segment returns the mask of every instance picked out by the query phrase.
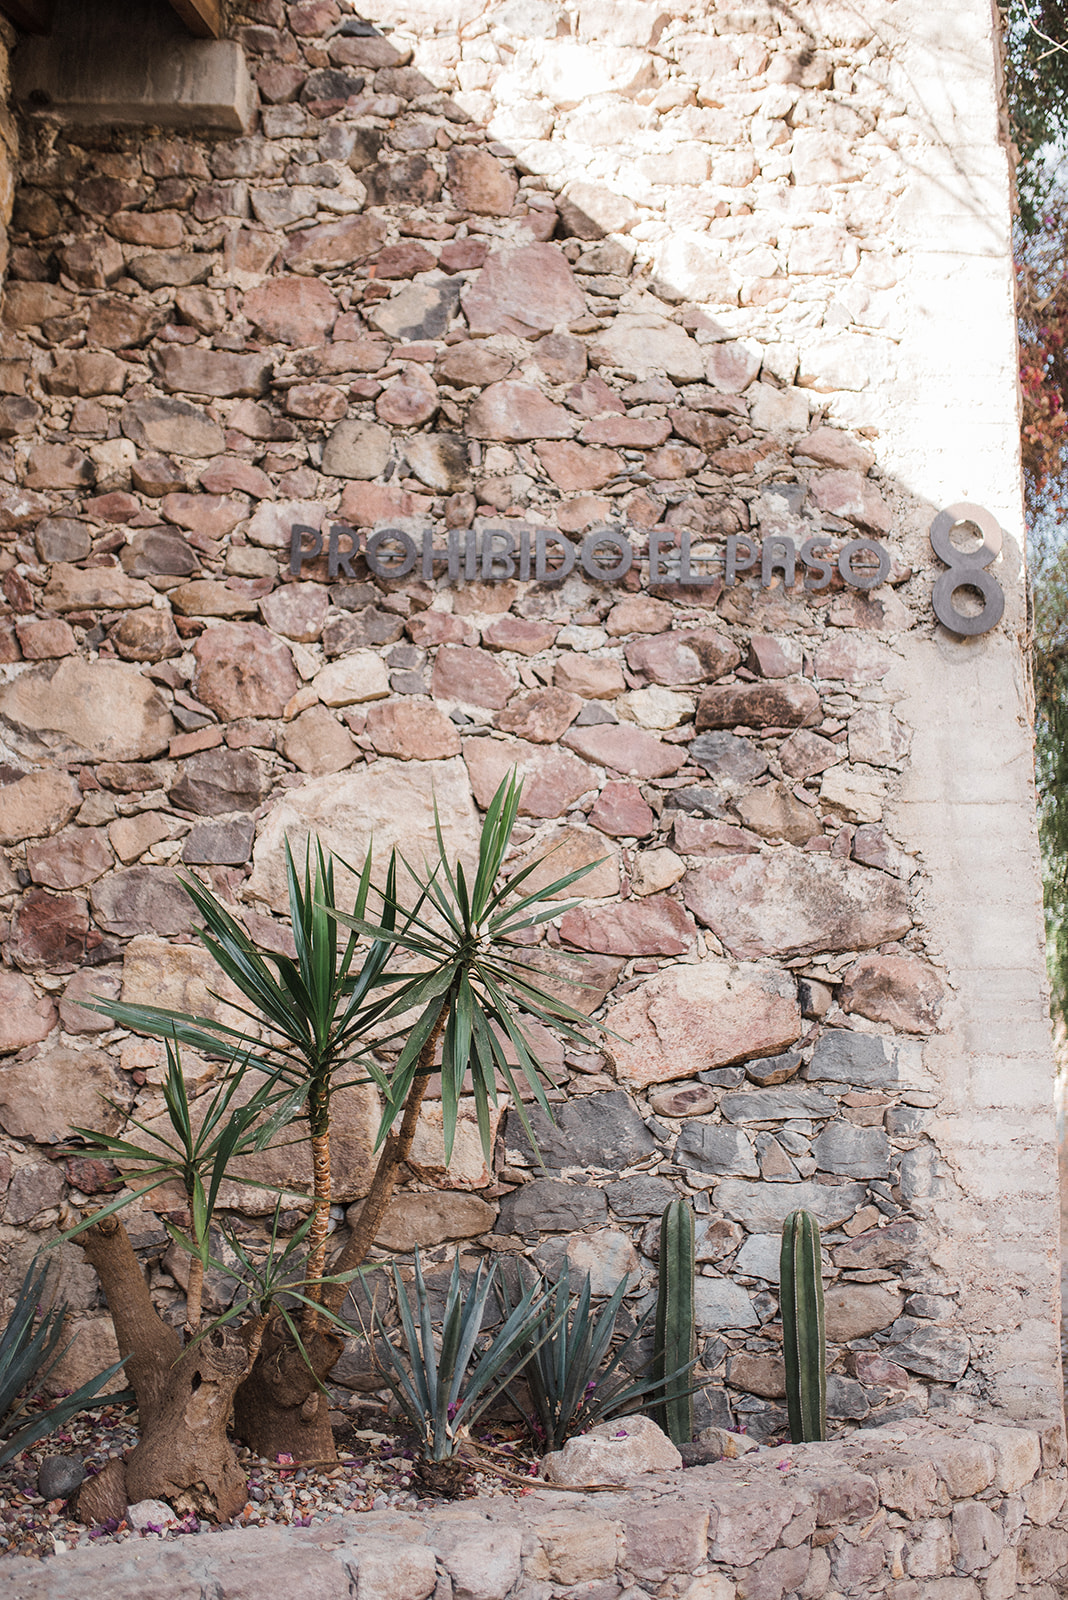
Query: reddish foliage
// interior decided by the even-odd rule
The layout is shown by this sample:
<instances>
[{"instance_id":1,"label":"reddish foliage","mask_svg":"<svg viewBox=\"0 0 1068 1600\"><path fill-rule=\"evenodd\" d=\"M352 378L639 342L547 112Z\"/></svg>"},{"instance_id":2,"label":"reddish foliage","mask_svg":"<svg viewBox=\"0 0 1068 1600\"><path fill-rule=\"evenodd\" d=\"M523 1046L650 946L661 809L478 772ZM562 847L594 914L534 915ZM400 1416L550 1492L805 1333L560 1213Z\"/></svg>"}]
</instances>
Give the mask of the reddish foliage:
<instances>
[{"instance_id":1,"label":"reddish foliage","mask_svg":"<svg viewBox=\"0 0 1068 1600\"><path fill-rule=\"evenodd\" d=\"M1020 377L1023 411L1022 452L1029 507L1044 504L1057 513L1068 505L1068 297L1068 196L1059 196L1048 202L1035 232L1017 234L1016 267L1020 348Z\"/></svg>"}]
</instances>

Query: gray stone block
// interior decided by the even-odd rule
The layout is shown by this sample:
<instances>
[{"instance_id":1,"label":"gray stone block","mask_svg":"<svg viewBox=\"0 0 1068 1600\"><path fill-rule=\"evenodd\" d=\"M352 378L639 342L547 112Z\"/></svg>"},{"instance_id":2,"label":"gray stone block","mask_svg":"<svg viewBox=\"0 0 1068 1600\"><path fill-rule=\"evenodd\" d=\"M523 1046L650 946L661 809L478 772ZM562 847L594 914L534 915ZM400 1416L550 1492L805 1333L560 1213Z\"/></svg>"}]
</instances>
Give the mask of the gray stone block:
<instances>
[{"instance_id":1,"label":"gray stone block","mask_svg":"<svg viewBox=\"0 0 1068 1600\"><path fill-rule=\"evenodd\" d=\"M836 1226L851 1216L866 1197L866 1185L854 1182L831 1186L810 1181L794 1184L770 1184L735 1178L726 1178L715 1188L715 1204L724 1216L741 1223L751 1233L773 1234L779 1231L786 1216L795 1209L803 1208L812 1212L822 1227Z\"/></svg>"},{"instance_id":2,"label":"gray stone block","mask_svg":"<svg viewBox=\"0 0 1068 1600\"><path fill-rule=\"evenodd\" d=\"M683 1129L676 1143L674 1157L680 1165L703 1172L744 1177L755 1177L760 1174L752 1143L748 1137L737 1128L694 1122Z\"/></svg>"},{"instance_id":3,"label":"gray stone block","mask_svg":"<svg viewBox=\"0 0 1068 1600\"><path fill-rule=\"evenodd\" d=\"M528 1114L538 1146L537 1157L519 1118L509 1111L506 1124L506 1146L518 1151L528 1160L540 1160L546 1170L570 1167L620 1170L653 1153L657 1149L656 1142L624 1091L613 1090L602 1093L577 1097L557 1108L555 1126L536 1106L529 1109Z\"/></svg>"},{"instance_id":4,"label":"gray stone block","mask_svg":"<svg viewBox=\"0 0 1068 1600\"><path fill-rule=\"evenodd\" d=\"M953 1383L959 1381L967 1368L971 1352L970 1341L966 1335L908 1317L899 1317L891 1330L891 1338L900 1341L886 1346L886 1355L908 1370L936 1381Z\"/></svg>"},{"instance_id":5,"label":"gray stone block","mask_svg":"<svg viewBox=\"0 0 1068 1600\"><path fill-rule=\"evenodd\" d=\"M884 1178L888 1176L890 1148L886 1133L881 1128L857 1126L851 1123L835 1122L827 1127L812 1143L812 1152L816 1159L819 1170L844 1176L859 1178Z\"/></svg>"},{"instance_id":6,"label":"gray stone block","mask_svg":"<svg viewBox=\"0 0 1068 1600\"><path fill-rule=\"evenodd\" d=\"M829 1029L816 1044L811 1063L803 1072L806 1079L838 1082L861 1088L890 1087L898 1084L899 1076L895 1042L882 1037L858 1033L848 1029Z\"/></svg>"},{"instance_id":7,"label":"gray stone block","mask_svg":"<svg viewBox=\"0 0 1068 1600\"><path fill-rule=\"evenodd\" d=\"M748 1090L725 1094L720 1103L721 1114L729 1121L741 1123L816 1118L833 1116L837 1110L837 1101L817 1090L800 1088L794 1089Z\"/></svg>"},{"instance_id":8,"label":"gray stone block","mask_svg":"<svg viewBox=\"0 0 1068 1600\"><path fill-rule=\"evenodd\" d=\"M674 1187L664 1179L654 1176L638 1176L607 1185L606 1192L609 1206L617 1216L628 1218L658 1217L669 1203L678 1196Z\"/></svg>"},{"instance_id":9,"label":"gray stone block","mask_svg":"<svg viewBox=\"0 0 1068 1600\"><path fill-rule=\"evenodd\" d=\"M740 1329L755 1327L759 1321L748 1290L726 1278L716 1278L701 1276L696 1279L694 1287L694 1310L697 1329L702 1334L715 1332L725 1328Z\"/></svg>"},{"instance_id":10,"label":"gray stone block","mask_svg":"<svg viewBox=\"0 0 1068 1600\"><path fill-rule=\"evenodd\" d=\"M496 1231L509 1234L531 1234L539 1232L569 1232L607 1220L607 1203L602 1191L549 1178L533 1180L502 1199Z\"/></svg>"},{"instance_id":11,"label":"gray stone block","mask_svg":"<svg viewBox=\"0 0 1068 1600\"><path fill-rule=\"evenodd\" d=\"M734 1272L746 1276L761 1278L768 1282L777 1284L780 1280L781 1235L772 1233L755 1233L748 1236L737 1255L733 1267Z\"/></svg>"}]
</instances>

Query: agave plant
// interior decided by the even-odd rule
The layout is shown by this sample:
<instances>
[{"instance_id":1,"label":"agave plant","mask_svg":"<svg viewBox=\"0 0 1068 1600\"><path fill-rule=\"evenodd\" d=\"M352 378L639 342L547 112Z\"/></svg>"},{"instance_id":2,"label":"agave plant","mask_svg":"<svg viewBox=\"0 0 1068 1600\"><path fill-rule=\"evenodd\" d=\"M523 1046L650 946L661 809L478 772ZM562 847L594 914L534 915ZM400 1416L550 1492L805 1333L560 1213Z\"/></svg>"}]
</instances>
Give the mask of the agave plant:
<instances>
[{"instance_id":1,"label":"agave plant","mask_svg":"<svg viewBox=\"0 0 1068 1600\"><path fill-rule=\"evenodd\" d=\"M541 1296L542 1309L538 1323L532 1329L530 1357L521 1374L532 1409L529 1419L540 1446L547 1452L560 1449L571 1438L603 1422L640 1410L662 1381L654 1376L631 1377L622 1364L638 1342L653 1311L648 1311L624 1340L611 1350L618 1315L630 1281L625 1276L599 1308L593 1308L589 1273L577 1294L571 1290L568 1261L564 1259L554 1285L539 1276L531 1292ZM513 1308L503 1281L496 1290L505 1313ZM509 1386L509 1394L521 1412L528 1413L521 1394ZM672 1377L683 1377L693 1362Z\"/></svg>"},{"instance_id":2,"label":"agave plant","mask_svg":"<svg viewBox=\"0 0 1068 1600\"><path fill-rule=\"evenodd\" d=\"M388 940L419 958L422 967L413 975L384 975L383 984L392 986L391 998L379 1013L383 1021L418 1012L385 1089L385 1107L377 1141L382 1150L370 1189L348 1243L334 1264L334 1270L351 1270L363 1262L377 1234L400 1169L410 1152L423 1099L441 1042L441 1094L446 1162L452 1158L461 1095L467 1087L474 1097L483 1152L490 1160L490 1107L497 1104L497 1073L503 1078L530 1139L536 1143L505 1043L510 1044L535 1101L552 1117L544 1085L555 1086L524 1031L522 1018L553 1026L569 1040L584 1043L591 1025L585 1015L538 986L538 969L526 959L514 936L556 918L580 902L555 899L598 863L582 866L533 893L521 893L524 882L542 863L543 857L502 879L502 868L518 813L522 785L514 771L496 790L483 823L474 878L470 884L461 862L450 866L436 813L438 860L432 870L420 871L404 861L416 891L416 909L405 912L387 883L381 923L323 906L327 913L346 927L377 942Z\"/></svg>"},{"instance_id":3,"label":"agave plant","mask_svg":"<svg viewBox=\"0 0 1068 1600\"><path fill-rule=\"evenodd\" d=\"M393 1265L406 1361L389 1342L376 1308L374 1324L387 1350L392 1372L385 1374L391 1390L418 1437L426 1460L439 1464L452 1458L486 1409L501 1396L538 1347L538 1333L545 1321L545 1294L536 1287L528 1288L509 1311L500 1329L479 1348L478 1341L497 1266L480 1262L469 1289L462 1288L458 1258L454 1261L442 1322L440 1349L436 1346L431 1305L417 1249L414 1270L415 1313L398 1269Z\"/></svg>"},{"instance_id":4,"label":"agave plant","mask_svg":"<svg viewBox=\"0 0 1068 1600\"><path fill-rule=\"evenodd\" d=\"M86 1407L124 1365L125 1357L96 1375L71 1394L56 1401L49 1409L32 1413L28 1402L71 1346L60 1347L67 1308L66 1303L37 1315L45 1284L48 1266L41 1266L39 1251L27 1269L11 1315L0 1339L0 1467L61 1426ZM129 1399L133 1397L125 1393L117 1398Z\"/></svg>"}]
</instances>

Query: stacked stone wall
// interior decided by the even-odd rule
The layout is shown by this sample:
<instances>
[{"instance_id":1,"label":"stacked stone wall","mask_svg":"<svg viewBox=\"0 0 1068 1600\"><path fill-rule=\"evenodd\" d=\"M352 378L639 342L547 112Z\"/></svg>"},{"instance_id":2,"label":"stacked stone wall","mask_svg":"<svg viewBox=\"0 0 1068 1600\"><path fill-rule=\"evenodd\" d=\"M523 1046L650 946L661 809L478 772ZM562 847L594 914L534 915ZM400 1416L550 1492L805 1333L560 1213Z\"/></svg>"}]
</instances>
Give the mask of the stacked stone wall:
<instances>
[{"instance_id":1,"label":"stacked stone wall","mask_svg":"<svg viewBox=\"0 0 1068 1600\"><path fill-rule=\"evenodd\" d=\"M144 1540L57 1555L46 1564L18 1558L4 1564L12 1600L49 1600L58 1592L149 1588L161 1600L180 1600L207 1583L225 1600L283 1584L287 1593L344 1600L354 1585L377 1600L425 1600L439 1590L463 1600L640 1600L653 1594L669 1600L955 1600L1054 1600L1064 1592L1068 1538L1061 1514L1065 1493L1062 1433L941 1419L873 1429L838 1444L779 1448L685 1471L647 1472L623 1489L553 1493L541 1488L466 1505L328 1518L312 1527L229 1530L200 1539Z\"/></svg>"},{"instance_id":2,"label":"stacked stone wall","mask_svg":"<svg viewBox=\"0 0 1068 1600\"><path fill-rule=\"evenodd\" d=\"M1009 598L999 632L966 642L934 623L929 523L944 501L897 416L919 389L916 328L928 314L916 220L946 152L907 57L915 9L621 4L381 4L371 25L329 0L265 1L234 22L263 96L257 128L240 140L26 126L0 354L0 780L2 1234L10 1283L56 1225L112 1191L112 1171L60 1148L68 1125L160 1118L161 1050L83 1007L94 993L227 1014L177 876L189 870L213 886L266 951L289 948L281 844L316 831L348 861L396 842L417 858L431 842L435 796L450 846L469 851L478 812L513 765L526 779L516 861L559 847L545 879L594 861L584 899L528 953L553 982L583 953L583 1003L608 1031L589 1051L539 1039L555 1078L556 1126L535 1117L541 1161L503 1105L487 1170L469 1107L448 1174L434 1099L379 1243L404 1258L418 1244L440 1274L452 1256L515 1251L554 1271L564 1257L602 1293L630 1272L632 1314L649 1302L662 1205L688 1194L698 1215L701 1418L771 1437L784 1426L776 1251L782 1217L800 1204L816 1212L826 1239L831 1415L843 1427L1004 1403L1021 1416L1052 1415L1057 1387L1052 1141L1021 664L1022 581L1012 537L995 571ZM943 864L911 821L943 759L933 745L961 670L999 686L971 726L965 771L1007 772L1004 853L1020 982L997 1040L960 996L971 957L946 929ZM998 144L993 41L984 7L961 4L943 21L987 173L965 173L961 206L986 242L964 243L958 301L989 306L999 352L1011 337L1006 159ZM618 582L481 567L453 582L442 559L422 568L423 531L457 559L547 528L576 542L605 525L624 529L636 561ZM1018 534L1010 355L1004 407L980 418L947 500L982 498ZM336 1226L367 1189L377 1105L369 1088L335 1097ZM814 540L834 553L860 538L887 552L885 582L865 589L846 559L819 588L744 561ZM133 1210L130 1228L167 1316L182 1317L183 1261L162 1227L181 1199L165 1192ZM83 1318L78 1363L103 1366L110 1332L94 1277L67 1247L63 1291ZM1000 1051L981 1183L961 1133L988 1083L960 1063ZM256 1159L241 1176L290 1187L295 1221L311 1175L290 1146ZM224 1199L252 1245L265 1238L266 1192L234 1182ZM387 527L411 541L417 565L401 578L382 571L398 541L366 548ZM355 1343L337 1375L357 1389L378 1381ZM232 1280L209 1281L209 1310L227 1305ZM188 1056L190 1083L209 1085L213 1064ZM999 497L982 494L985 453Z\"/></svg>"}]
</instances>

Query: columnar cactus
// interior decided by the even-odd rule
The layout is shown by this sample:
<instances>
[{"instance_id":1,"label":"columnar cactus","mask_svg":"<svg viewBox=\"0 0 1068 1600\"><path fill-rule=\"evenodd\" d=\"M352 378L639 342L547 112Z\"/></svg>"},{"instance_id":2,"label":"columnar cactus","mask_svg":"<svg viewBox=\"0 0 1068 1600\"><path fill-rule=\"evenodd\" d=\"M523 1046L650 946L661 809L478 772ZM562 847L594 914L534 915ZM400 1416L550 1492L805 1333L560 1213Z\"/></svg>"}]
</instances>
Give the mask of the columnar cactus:
<instances>
[{"instance_id":1,"label":"columnar cactus","mask_svg":"<svg viewBox=\"0 0 1068 1600\"><path fill-rule=\"evenodd\" d=\"M787 1401L791 1438L794 1443L824 1440L826 1433L826 1347L819 1225L808 1211L798 1210L788 1215L783 1224L780 1264L780 1292Z\"/></svg>"},{"instance_id":2,"label":"columnar cactus","mask_svg":"<svg viewBox=\"0 0 1068 1600\"><path fill-rule=\"evenodd\" d=\"M661 1219L658 1286L654 1342L654 1375L665 1383L651 1414L677 1446L691 1441L693 1434L693 1409L690 1370L694 1355L695 1334L694 1305L695 1253L693 1211L688 1201L680 1199L668 1204Z\"/></svg>"}]
</instances>

